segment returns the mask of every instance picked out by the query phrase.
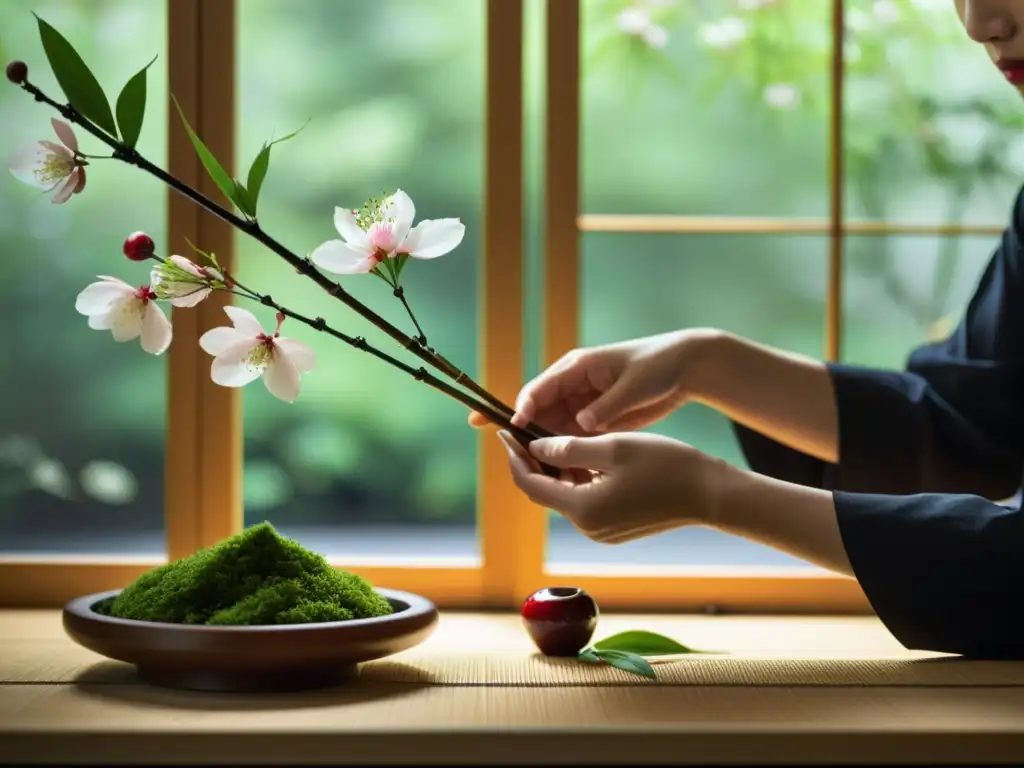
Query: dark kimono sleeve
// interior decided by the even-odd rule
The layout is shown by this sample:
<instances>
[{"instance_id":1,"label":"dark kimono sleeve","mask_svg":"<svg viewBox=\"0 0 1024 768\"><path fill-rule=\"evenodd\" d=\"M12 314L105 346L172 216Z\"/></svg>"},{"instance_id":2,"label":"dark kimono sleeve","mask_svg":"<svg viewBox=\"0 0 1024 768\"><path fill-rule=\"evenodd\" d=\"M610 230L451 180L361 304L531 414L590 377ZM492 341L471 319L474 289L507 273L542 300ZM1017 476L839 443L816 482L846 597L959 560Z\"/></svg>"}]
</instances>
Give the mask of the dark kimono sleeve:
<instances>
[{"instance_id":1,"label":"dark kimono sleeve","mask_svg":"<svg viewBox=\"0 0 1024 768\"><path fill-rule=\"evenodd\" d=\"M783 480L833 491L841 532L854 572L877 614L906 647L984 657L1024 656L1024 521L1018 502L1006 507L993 502L1013 496L1020 488L1024 451L1024 260L1020 228L1022 199L1019 193L1012 220L979 283L962 322L947 340L915 349L904 371L892 372L838 364L829 365L839 414L839 463L833 465L786 447L737 423L733 425L751 470Z\"/></svg>"}]
</instances>

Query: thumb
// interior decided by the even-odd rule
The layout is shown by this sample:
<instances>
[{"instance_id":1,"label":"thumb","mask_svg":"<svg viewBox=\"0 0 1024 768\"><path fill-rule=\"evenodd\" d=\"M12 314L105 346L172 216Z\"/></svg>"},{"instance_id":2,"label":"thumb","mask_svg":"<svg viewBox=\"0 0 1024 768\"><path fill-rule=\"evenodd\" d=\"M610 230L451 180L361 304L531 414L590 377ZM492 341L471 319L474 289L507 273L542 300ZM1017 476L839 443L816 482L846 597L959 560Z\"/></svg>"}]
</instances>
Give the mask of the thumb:
<instances>
[{"instance_id":1,"label":"thumb","mask_svg":"<svg viewBox=\"0 0 1024 768\"><path fill-rule=\"evenodd\" d=\"M610 388L577 414L576 421L582 429L588 432L592 432L602 428L632 408L636 401L634 378L627 373L619 378Z\"/></svg>"},{"instance_id":2,"label":"thumb","mask_svg":"<svg viewBox=\"0 0 1024 768\"><path fill-rule=\"evenodd\" d=\"M615 436L603 435L595 437L584 437L564 436L536 439L529 444L529 452L538 460L561 469L575 468L602 471L609 471L615 467Z\"/></svg>"}]
</instances>

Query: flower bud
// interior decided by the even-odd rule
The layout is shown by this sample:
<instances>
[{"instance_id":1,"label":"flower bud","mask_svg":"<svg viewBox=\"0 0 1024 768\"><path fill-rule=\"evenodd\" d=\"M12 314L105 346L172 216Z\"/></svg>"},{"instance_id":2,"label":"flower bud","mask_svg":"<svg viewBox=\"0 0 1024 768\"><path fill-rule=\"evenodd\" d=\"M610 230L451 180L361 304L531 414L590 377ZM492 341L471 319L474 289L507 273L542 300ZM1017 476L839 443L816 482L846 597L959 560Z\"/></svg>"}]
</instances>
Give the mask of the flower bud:
<instances>
[{"instance_id":1,"label":"flower bud","mask_svg":"<svg viewBox=\"0 0 1024 768\"><path fill-rule=\"evenodd\" d=\"M9 81L16 84L22 84L27 79L28 73L27 63L19 60L16 60L9 63L6 68L6 75Z\"/></svg>"},{"instance_id":2,"label":"flower bud","mask_svg":"<svg viewBox=\"0 0 1024 768\"><path fill-rule=\"evenodd\" d=\"M155 245L153 239L147 234L143 232L135 232L127 237L124 242L123 249L124 254L129 260L140 262L145 261L152 257L155 251Z\"/></svg>"}]
</instances>

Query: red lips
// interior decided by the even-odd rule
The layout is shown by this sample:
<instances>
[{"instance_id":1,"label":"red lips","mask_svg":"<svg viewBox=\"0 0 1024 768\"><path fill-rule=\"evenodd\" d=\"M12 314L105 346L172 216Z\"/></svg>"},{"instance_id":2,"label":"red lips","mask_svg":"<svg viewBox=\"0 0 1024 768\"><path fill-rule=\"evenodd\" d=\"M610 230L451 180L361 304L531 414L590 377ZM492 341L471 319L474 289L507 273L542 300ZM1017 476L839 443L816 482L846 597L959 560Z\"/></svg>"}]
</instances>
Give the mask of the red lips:
<instances>
[{"instance_id":1,"label":"red lips","mask_svg":"<svg viewBox=\"0 0 1024 768\"><path fill-rule=\"evenodd\" d=\"M996 64L1004 74L1004 75L1009 82L1016 85L1024 84L1024 60L1017 59L1015 60L1001 60Z\"/></svg>"}]
</instances>

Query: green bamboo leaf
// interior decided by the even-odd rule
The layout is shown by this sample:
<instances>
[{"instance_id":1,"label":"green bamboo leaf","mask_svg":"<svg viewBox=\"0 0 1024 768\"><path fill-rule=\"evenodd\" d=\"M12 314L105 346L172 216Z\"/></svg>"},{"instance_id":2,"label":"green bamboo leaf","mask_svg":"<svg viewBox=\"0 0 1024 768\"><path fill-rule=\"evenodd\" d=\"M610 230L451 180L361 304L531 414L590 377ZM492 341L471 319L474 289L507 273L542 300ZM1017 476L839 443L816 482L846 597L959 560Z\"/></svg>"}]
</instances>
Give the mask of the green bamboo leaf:
<instances>
[{"instance_id":1,"label":"green bamboo leaf","mask_svg":"<svg viewBox=\"0 0 1024 768\"><path fill-rule=\"evenodd\" d=\"M599 663L601 659L594 650L593 648L584 648L579 653L577 657L579 661L587 663Z\"/></svg>"},{"instance_id":2,"label":"green bamboo leaf","mask_svg":"<svg viewBox=\"0 0 1024 768\"><path fill-rule=\"evenodd\" d=\"M255 208L249 191L238 180L233 180L234 189L237 196L236 203L242 212L251 218L255 218Z\"/></svg>"},{"instance_id":3,"label":"green bamboo leaf","mask_svg":"<svg viewBox=\"0 0 1024 768\"><path fill-rule=\"evenodd\" d=\"M246 201L239 196L235 180L231 177L194 131L186 118L180 105L172 94L172 98L198 157L211 178L226 197L231 201L241 210L246 210Z\"/></svg>"},{"instance_id":4,"label":"green bamboo leaf","mask_svg":"<svg viewBox=\"0 0 1024 768\"><path fill-rule=\"evenodd\" d=\"M246 186L252 210L251 215L255 216L259 198L263 182L269 169L271 150L274 145L287 141L300 133L308 122L295 131L281 138L273 140L265 144L255 158L248 172Z\"/></svg>"},{"instance_id":5,"label":"green bamboo leaf","mask_svg":"<svg viewBox=\"0 0 1024 768\"><path fill-rule=\"evenodd\" d=\"M619 633L608 637L595 643L594 648L599 651L608 650L627 652L644 656L655 656L693 653L698 652L670 638L653 632L638 630L632 630Z\"/></svg>"},{"instance_id":6,"label":"green bamboo leaf","mask_svg":"<svg viewBox=\"0 0 1024 768\"><path fill-rule=\"evenodd\" d=\"M113 114L104 91L89 68L71 44L55 29L36 14L36 17L43 47L56 79L72 107L102 130L114 137L118 136Z\"/></svg>"},{"instance_id":7,"label":"green bamboo leaf","mask_svg":"<svg viewBox=\"0 0 1024 768\"><path fill-rule=\"evenodd\" d=\"M653 668L647 660L637 654L618 650L605 650L595 649L596 655L603 661L611 666L642 676L654 679L656 675Z\"/></svg>"},{"instance_id":8,"label":"green bamboo leaf","mask_svg":"<svg viewBox=\"0 0 1024 768\"><path fill-rule=\"evenodd\" d=\"M134 148L139 138L144 120L147 98L147 70L156 60L158 56L154 56L152 60L128 80L118 97L116 104L116 114L118 126L121 132L122 141L125 145Z\"/></svg>"}]
</instances>

